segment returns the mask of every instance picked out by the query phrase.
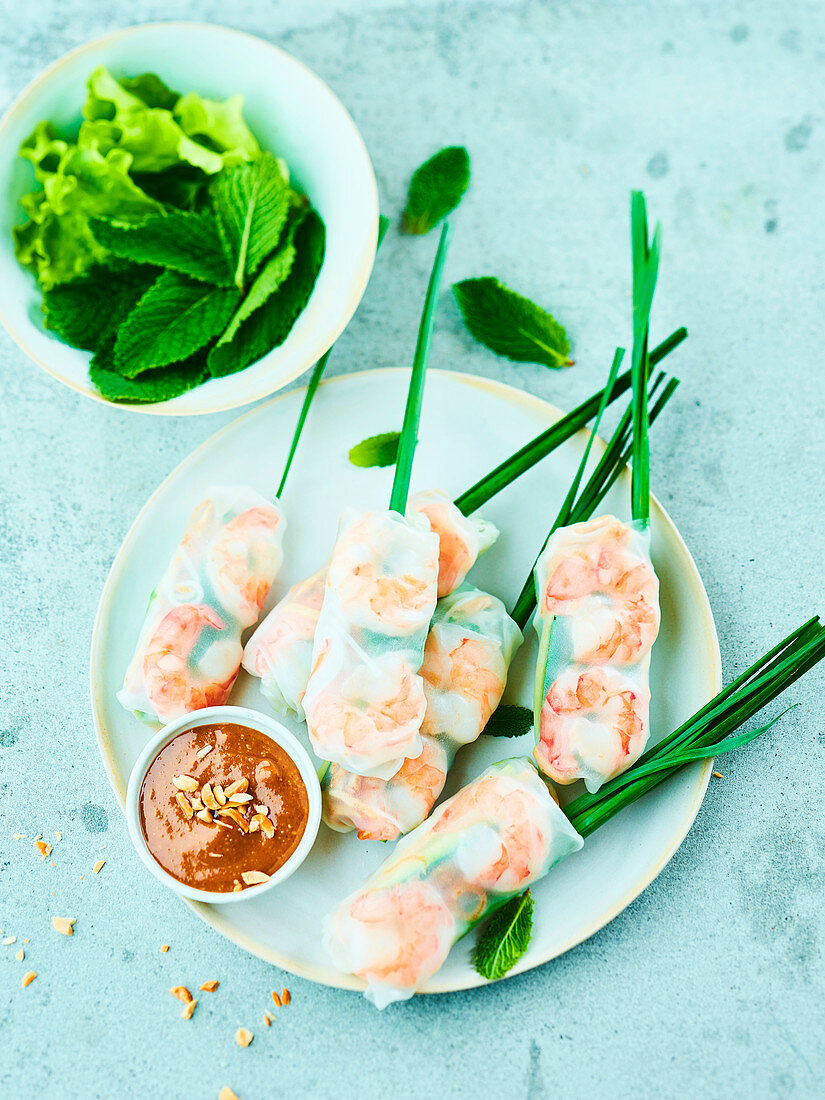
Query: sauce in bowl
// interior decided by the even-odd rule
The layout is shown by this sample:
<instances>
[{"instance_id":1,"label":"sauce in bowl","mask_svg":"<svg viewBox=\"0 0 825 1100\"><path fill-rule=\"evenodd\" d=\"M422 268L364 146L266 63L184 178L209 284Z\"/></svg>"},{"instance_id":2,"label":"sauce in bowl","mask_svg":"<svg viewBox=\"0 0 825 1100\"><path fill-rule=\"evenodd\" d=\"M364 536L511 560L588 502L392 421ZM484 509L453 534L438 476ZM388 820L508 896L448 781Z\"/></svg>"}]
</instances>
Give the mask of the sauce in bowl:
<instances>
[{"instance_id":1,"label":"sauce in bowl","mask_svg":"<svg viewBox=\"0 0 825 1100\"><path fill-rule=\"evenodd\" d=\"M309 817L309 797L299 769L286 750L260 731L233 722L201 725L181 732L159 751L147 769L139 795L139 823L149 850L158 865L180 882L196 889L226 893L263 883L286 863L301 842Z\"/></svg>"}]
</instances>

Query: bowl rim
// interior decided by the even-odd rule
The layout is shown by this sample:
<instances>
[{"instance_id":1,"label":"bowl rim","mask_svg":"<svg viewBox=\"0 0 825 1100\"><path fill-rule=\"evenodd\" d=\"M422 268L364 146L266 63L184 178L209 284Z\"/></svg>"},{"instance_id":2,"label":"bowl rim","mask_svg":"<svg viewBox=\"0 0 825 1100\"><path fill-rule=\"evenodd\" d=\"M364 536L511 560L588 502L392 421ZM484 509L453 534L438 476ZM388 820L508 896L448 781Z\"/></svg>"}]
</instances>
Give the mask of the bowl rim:
<instances>
[{"instance_id":1,"label":"bowl rim","mask_svg":"<svg viewBox=\"0 0 825 1100\"><path fill-rule=\"evenodd\" d=\"M303 61L263 37L218 23L195 20L155 20L108 32L75 47L51 62L20 91L0 117L0 146L7 130L64 66L86 53L139 33L160 30L205 30L249 40L275 52L319 85L340 111L368 170L369 193L364 196L374 215L372 232L367 235L362 253L353 266L357 273L354 284L346 298L346 305L337 311L334 323L325 325L320 339L315 328L310 345L313 349L302 365L294 369L273 389L263 380L252 395L236 398L229 396L202 409L181 409L174 407L177 397L164 402L131 403L111 401L96 391L90 382L85 386L67 378L30 346L27 334L19 331L4 310L4 298L0 295L0 322L12 340L29 359L62 385L105 406L149 415L176 416L208 415L246 406L276 393L288 386L303 374L329 350L350 322L363 296L370 278L375 258L380 208L374 168L364 140L350 113L329 85ZM249 366L258 366L281 350L283 343ZM91 353L72 348L90 357Z\"/></svg>"},{"instance_id":2,"label":"bowl rim","mask_svg":"<svg viewBox=\"0 0 825 1100\"><path fill-rule=\"evenodd\" d=\"M178 895L193 901L221 905L257 897L288 879L307 858L315 842L320 825L322 796L317 773L307 751L294 734L275 718L250 708L227 704L205 708L182 715L163 726L144 746L129 775L124 807L130 838L140 858L156 878ZM286 751L298 769L307 792L309 804L307 822L299 844L283 865L266 882L235 892L221 892L198 889L178 880L161 866L152 854L140 823L140 795L145 775L158 754L179 735L199 726L230 721L246 725L267 736Z\"/></svg>"}]
</instances>

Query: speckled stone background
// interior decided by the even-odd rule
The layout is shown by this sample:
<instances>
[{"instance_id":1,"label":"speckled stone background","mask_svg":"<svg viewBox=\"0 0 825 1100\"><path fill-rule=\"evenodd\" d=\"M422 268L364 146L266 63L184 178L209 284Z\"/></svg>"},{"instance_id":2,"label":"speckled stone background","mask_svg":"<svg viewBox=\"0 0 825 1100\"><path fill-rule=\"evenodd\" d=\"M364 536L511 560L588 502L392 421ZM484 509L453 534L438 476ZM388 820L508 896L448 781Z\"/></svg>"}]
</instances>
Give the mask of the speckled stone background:
<instances>
[{"instance_id":1,"label":"speckled stone background","mask_svg":"<svg viewBox=\"0 0 825 1100\"><path fill-rule=\"evenodd\" d=\"M94 612L112 558L140 506L160 480L194 447L236 414L161 422L79 398L34 367L2 333L0 423L0 927L18 943L0 948L0 1093L4 1098L215 1097L225 1083L242 1098L456 1098L819 1096L825 1095L825 944L823 675L816 672L791 692L797 708L755 747L723 762L689 838L656 882L610 926L553 964L491 989L416 1001L380 1015L359 998L274 972L207 928L145 873L132 850L94 745L86 664ZM656 429L654 485L696 555L716 615L727 676L825 603L824 368L825 8L818 2L715 4L688 0L402 3L379 0L38 0L0 3L0 102L4 107L44 65L91 37L132 22L186 17L225 23L277 41L321 74L352 111L373 156L385 211L398 213L410 169L444 143L465 142L472 152L475 180L459 217L448 277L493 273L551 306L572 332L578 365L566 374L502 362L467 339L452 301L444 303L434 363L505 379L569 408L601 382L614 342L628 337L627 191L641 185L665 228L665 252L655 313L655 339L684 321L692 338L671 362L684 381L674 408ZM392 235L362 306L333 359L334 372L408 361L410 334L433 246ZM183 1022L167 988L214 976L223 984ZM286 983L294 1003L265 1034L258 1007ZM42 833L55 847L45 864L20 833ZM51 930L54 914L78 917L72 940ZM232 1041L240 1023L258 1033L246 1051ZM19 983L28 966L39 976L25 991Z\"/></svg>"}]
</instances>

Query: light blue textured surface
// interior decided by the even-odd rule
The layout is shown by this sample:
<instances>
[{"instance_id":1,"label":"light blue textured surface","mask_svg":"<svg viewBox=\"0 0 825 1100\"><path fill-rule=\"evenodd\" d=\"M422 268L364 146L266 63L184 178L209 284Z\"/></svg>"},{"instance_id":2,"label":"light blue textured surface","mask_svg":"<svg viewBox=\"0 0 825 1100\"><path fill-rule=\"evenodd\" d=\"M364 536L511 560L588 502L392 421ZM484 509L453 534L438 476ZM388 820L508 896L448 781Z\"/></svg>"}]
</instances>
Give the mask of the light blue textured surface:
<instances>
[{"instance_id":1,"label":"light blue textured surface","mask_svg":"<svg viewBox=\"0 0 825 1100\"><path fill-rule=\"evenodd\" d=\"M87 655L97 598L118 545L148 493L192 448L236 414L170 422L109 409L74 395L31 365L0 333L3 395L0 418L0 927L18 943L0 949L0 1089L4 1098L215 1096L226 1083L241 1097L334 1097L338 1100L427 1097L821 1096L825 1090L825 954L822 675L817 671L791 693L800 706L754 747L723 761L693 831L659 879L611 925L560 960L494 988L412 1002L379 1015L361 999L275 972L210 931L147 875L132 850L96 752L88 700ZM507 364L471 343L450 300L444 303L432 363L505 379L569 408L601 382L615 341L628 339L628 189L642 185L666 233L653 339L685 322L692 338L671 362L684 384L655 434L653 484L696 555L716 614L727 676L815 610L823 610L824 489L823 386L825 9L816 2L717 4L689 2L456 3L308 0L134 0L3 2L0 49L0 102L4 107L44 65L83 41L126 23L173 17L223 22L271 38L318 71L349 107L372 153L386 212L398 213L411 168L444 143L465 142L473 154L474 182L459 216L447 278L492 273L545 303L569 326L578 365L566 374ZM392 232L363 305L332 360L331 372L407 363L434 240L404 240ZM185 1023L167 988L221 979ZM267 1031L260 1014L285 983L294 1002ZM55 844L50 862L13 833L42 834ZM72 940L51 930L54 914L78 917ZM256 1032L248 1050L232 1041L239 1024ZM39 977L23 991L20 976L31 966Z\"/></svg>"}]
</instances>

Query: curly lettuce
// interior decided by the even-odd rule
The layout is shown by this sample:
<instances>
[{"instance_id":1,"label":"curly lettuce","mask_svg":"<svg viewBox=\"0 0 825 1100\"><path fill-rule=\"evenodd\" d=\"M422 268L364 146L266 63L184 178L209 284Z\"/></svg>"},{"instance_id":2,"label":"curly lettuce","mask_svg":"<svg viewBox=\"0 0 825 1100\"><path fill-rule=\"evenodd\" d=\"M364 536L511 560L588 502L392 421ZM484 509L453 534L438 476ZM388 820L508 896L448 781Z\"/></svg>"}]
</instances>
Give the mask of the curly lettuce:
<instances>
[{"instance_id":1,"label":"curly lettuce","mask_svg":"<svg viewBox=\"0 0 825 1100\"><path fill-rule=\"evenodd\" d=\"M221 102L190 93L180 97L153 73L118 80L102 67L90 76L82 123L75 141L62 139L49 122L41 122L21 147L20 155L31 161L39 187L20 201L29 220L13 229L17 260L32 270L45 290L84 274L93 264L108 262L108 254L90 232L90 218L101 217L129 224L161 211L166 203L194 208L210 176L257 156L261 148L243 120L241 95Z\"/></svg>"}]
</instances>

